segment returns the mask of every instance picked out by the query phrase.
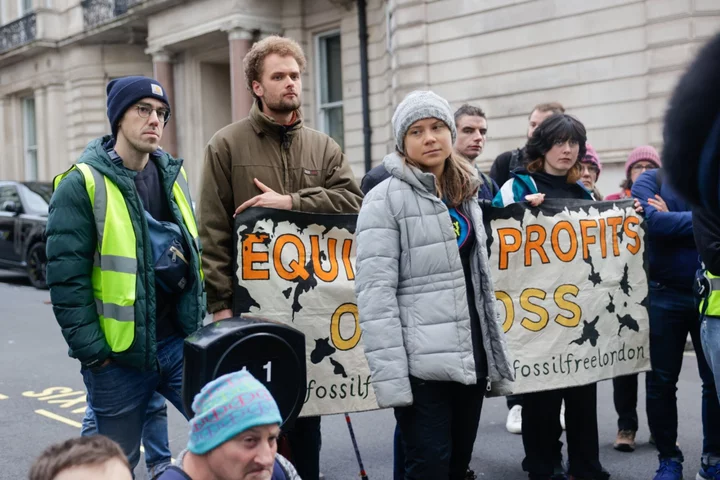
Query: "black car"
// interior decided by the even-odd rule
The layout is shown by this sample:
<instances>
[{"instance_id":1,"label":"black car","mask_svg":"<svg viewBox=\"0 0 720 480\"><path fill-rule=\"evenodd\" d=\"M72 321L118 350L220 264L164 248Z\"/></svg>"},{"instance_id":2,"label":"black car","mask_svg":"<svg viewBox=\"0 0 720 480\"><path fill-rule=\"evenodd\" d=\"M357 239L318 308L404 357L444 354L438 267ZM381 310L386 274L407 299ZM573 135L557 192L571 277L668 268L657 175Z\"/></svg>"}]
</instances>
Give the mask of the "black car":
<instances>
[{"instance_id":1,"label":"black car","mask_svg":"<svg viewBox=\"0 0 720 480\"><path fill-rule=\"evenodd\" d=\"M52 192L52 187L51 183L0 181L0 268L25 271L34 287L41 289L47 288L46 279L46 270L45 231L48 214L48 206Z\"/></svg>"}]
</instances>

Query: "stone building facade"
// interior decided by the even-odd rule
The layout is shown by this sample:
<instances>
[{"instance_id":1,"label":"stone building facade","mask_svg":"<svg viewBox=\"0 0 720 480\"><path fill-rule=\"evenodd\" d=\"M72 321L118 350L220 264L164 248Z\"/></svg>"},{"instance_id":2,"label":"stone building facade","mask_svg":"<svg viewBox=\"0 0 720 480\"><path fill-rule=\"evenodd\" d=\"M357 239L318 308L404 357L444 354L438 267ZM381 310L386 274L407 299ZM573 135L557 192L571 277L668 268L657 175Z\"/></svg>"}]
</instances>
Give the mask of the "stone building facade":
<instances>
[{"instance_id":1,"label":"stone building facade","mask_svg":"<svg viewBox=\"0 0 720 480\"><path fill-rule=\"evenodd\" d=\"M174 114L163 139L163 147L185 159L190 175L199 174L205 145L216 129L245 116L252 102L243 82L242 59L254 40L270 34L282 34L300 41L308 57L308 69L303 78L304 116L309 126L326 131L340 142L359 177L365 172L357 2L350 0L73 0L4 0L0 1L0 179L48 180L72 165L90 139L110 131L105 112L105 84L112 78L127 75L153 75L169 90ZM394 108L408 91L430 88L450 101L453 108L467 102L482 106L489 118L489 141L480 163L486 169L497 154L523 144L528 112L536 102L558 101L582 120L605 165L599 184L604 193L614 192L623 175L622 164L631 148L643 144L662 145L661 126L667 99L678 78L698 47L720 29L720 1L708 0L367 0L369 95L372 163L377 163L393 146L390 121Z\"/></svg>"}]
</instances>

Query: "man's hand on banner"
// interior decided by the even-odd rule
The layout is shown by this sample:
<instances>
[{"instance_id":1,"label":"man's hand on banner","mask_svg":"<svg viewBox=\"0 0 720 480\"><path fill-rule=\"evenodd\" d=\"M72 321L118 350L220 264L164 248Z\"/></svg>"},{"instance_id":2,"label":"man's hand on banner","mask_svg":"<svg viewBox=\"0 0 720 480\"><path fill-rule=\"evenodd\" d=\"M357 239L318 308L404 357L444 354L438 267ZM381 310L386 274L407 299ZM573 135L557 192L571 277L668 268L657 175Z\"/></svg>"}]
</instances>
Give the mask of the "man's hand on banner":
<instances>
[{"instance_id":1,"label":"man's hand on banner","mask_svg":"<svg viewBox=\"0 0 720 480\"><path fill-rule=\"evenodd\" d=\"M543 203L545 196L545 194L541 193L538 193L534 194L526 195L525 199L528 201L531 206L536 207Z\"/></svg>"},{"instance_id":2,"label":"man's hand on banner","mask_svg":"<svg viewBox=\"0 0 720 480\"><path fill-rule=\"evenodd\" d=\"M665 202L660 195L656 194L654 198L650 198L648 199L648 203L658 211L661 212L669 212L669 210Z\"/></svg>"},{"instance_id":3,"label":"man's hand on banner","mask_svg":"<svg viewBox=\"0 0 720 480\"><path fill-rule=\"evenodd\" d=\"M239 206L237 208L234 214L234 217L246 209L252 207L262 207L279 209L284 210L290 210L292 207L292 200L290 195L281 195L265 185L256 178L254 180L256 185L263 193L248 200Z\"/></svg>"},{"instance_id":4,"label":"man's hand on banner","mask_svg":"<svg viewBox=\"0 0 720 480\"><path fill-rule=\"evenodd\" d=\"M225 319L230 318L234 315L233 314L231 309L224 309L213 313L213 322L216 322Z\"/></svg>"}]
</instances>

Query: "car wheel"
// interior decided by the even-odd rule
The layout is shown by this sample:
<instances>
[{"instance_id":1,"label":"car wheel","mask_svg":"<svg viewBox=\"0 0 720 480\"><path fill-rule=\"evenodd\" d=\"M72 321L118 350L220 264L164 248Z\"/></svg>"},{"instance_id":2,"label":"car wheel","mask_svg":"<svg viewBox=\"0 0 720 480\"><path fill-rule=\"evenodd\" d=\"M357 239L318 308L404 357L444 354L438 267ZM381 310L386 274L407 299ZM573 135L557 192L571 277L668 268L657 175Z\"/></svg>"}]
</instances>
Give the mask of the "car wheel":
<instances>
[{"instance_id":1,"label":"car wheel","mask_svg":"<svg viewBox=\"0 0 720 480\"><path fill-rule=\"evenodd\" d=\"M47 263L46 252L46 246L44 242L37 242L31 246L28 252L27 259L27 273L31 283L36 289L47 289L46 276L46 267Z\"/></svg>"}]
</instances>

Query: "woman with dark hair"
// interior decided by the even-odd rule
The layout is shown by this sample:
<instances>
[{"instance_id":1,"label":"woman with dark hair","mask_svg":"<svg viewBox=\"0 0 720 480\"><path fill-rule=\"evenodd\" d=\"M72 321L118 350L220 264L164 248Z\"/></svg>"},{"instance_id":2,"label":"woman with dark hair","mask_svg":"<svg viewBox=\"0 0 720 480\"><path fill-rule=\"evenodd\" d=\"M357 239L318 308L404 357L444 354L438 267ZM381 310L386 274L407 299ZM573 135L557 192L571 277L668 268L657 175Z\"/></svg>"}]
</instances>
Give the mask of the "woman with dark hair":
<instances>
[{"instance_id":1,"label":"woman with dark hair","mask_svg":"<svg viewBox=\"0 0 720 480\"><path fill-rule=\"evenodd\" d=\"M515 202L527 200L534 206L539 205L546 196L553 198L565 198L594 200L592 194L580 181L582 174L582 166L578 160L586 155L586 135L584 125L569 114L559 113L551 116L542 123L528 140L525 150L527 165L526 169L520 169L512 174L512 178L503 185L493 201L493 206L504 206Z\"/></svg>"},{"instance_id":2,"label":"woman with dark hair","mask_svg":"<svg viewBox=\"0 0 720 480\"><path fill-rule=\"evenodd\" d=\"M640 146L632 150L625 164L626 177L620 185L622 191L607 196L604 200L619 200L628 198L632 198L631 191L633 184L641 174L647 170L657 169L661 167L660 157L656 149L651 146Z\"/></svg>"},{"instance_id":3,"label":"woman with dark hair","mask_svg":"<svg viewBox=\"0 0 720 480\"><path fill-rule=\"evenodd\" d=\"M523 394L522 434L526 457L523 461L523 469L528 472L531 480L566 479L565 474L553 471L561 433L555 425L564 400L569 463L569 480L606 480L610 475L602 469L599 459L597 412L597 388L594 384ZM582 175L581 159L586 155L586 132L582 123L572 116L565 114L554 114L543 122L535 131L525 147L528 163L527 170L519 170L513 173L513 177L504 184L492 204L496 206L502 206L521 201L527 201L534 206L539 206L546 198L593 200L591 192L579 181Z\"/></svg>"},{"instance_id":4,"label":"woman with dark hair","mask_svg":"<svg viewBox=\"0 0 720 480\"><path fill-rule=\"evenodd\" d=\"M397 151L385 157L383 164L391 176L371 190L364 199L357 223L357 271L355 284L360 323L373 386L379 407L394 409L405 452L404 478L416 480L465 480L475 440L487 383L513 379L503 331L497 319L493 284L490 275L486 245L487 240L477 196L480 181L471 165L452 152L456 126L447 101L431 92L412 92L400 103L392 119Z\"/></svg>"}]
</instances>

